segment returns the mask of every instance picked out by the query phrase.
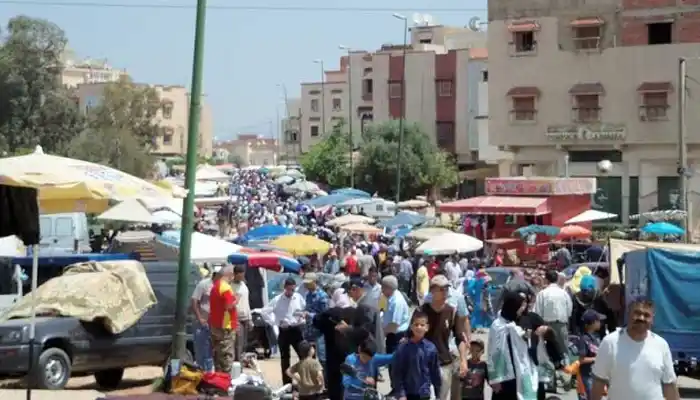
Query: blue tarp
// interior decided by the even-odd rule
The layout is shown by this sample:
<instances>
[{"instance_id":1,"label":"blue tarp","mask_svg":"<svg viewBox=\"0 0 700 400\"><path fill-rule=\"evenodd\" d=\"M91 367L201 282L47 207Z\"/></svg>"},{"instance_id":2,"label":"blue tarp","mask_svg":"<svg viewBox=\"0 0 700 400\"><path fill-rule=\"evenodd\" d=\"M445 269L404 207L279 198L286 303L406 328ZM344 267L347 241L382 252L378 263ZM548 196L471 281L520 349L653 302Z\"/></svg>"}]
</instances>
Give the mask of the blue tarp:
<instances>
[{"instance_id":1,"label":"blue tarp","mask_svg":"<svg viewBox=\"0 0 700 400\"><path fill-rule=\"evenodd\" d=\"M351 196L355 198L370 198L371 196L370 194L364 191L358 189L350 188L343 188L341 189L334 190L330 193L333 194L339 194L344 195Z\"/></svg>"},{"instance_id":2,"label":"blue tarp","mask_svg":"<svg viewBox=\"0 0 700 400\"><path fill-rule=\"evenodd\" d=\"M250 241L269 241L274 240L282 236L294 234L295 233L294 229L289 228L278 225L267 224L251 230L244 235L243 236L241 242L244 243Z\"/></svg>"},{"instance_id":3,"label":"blue tarp","mask_svg":"<svg viewBox=\"0 0 700 400\"><path fill-rule=\"evenodd\" d=\"M700 280L700 253L675 252L659 249L648 249L647 254L647 264L650 287L650 296L655 305L654 327L657 332L662 333L666 331L700 333Z\"/></svg>"},{"instance_id":4,"label":"blue tarp","mask_svg":"<svg viewBox=\"0 0 700 400\"><path fill-rule=\"evenodd\" d=\"M39 266L53 266L64 267L76 263L94 261L98 262L103 261L132 260L138 260L138 255L134 253L129 254L119 253L86 253L82 254L77 254L43 257L39 256ZM10 265L19 265L22 267L32 267L32 257L13 257Z\"/></svg>"},{"instance_id":5,"label":"blue tarp","mask_svg":"<svg viewBox=\"0 0 700 400\"><path fill-rule=\"evenodd\" d=\"M383 227L391 228L399 226L415 226L424 223L428 218L424 216L419 214L403 211L405 212L399 212L397 215L390 219L379 223L378 226Z\"/></svg>"}]
</instances>

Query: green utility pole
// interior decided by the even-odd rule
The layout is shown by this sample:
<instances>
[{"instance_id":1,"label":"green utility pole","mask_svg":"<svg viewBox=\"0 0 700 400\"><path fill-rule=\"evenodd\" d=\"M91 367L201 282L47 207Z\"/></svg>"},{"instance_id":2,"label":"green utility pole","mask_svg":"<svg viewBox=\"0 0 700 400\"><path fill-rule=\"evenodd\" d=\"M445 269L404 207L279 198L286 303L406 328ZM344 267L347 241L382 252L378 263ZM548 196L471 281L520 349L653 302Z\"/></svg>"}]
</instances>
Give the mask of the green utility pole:
<instances>
[{"instance_id":1,"label":"green utility pole","mask_svg":"<svg viewBox=\"0 0 700 400\"><path fill-rule=\"evenodd\" d=\"M183 205L179 257L176 303L177 308L171 352L171 359L179 367L179 360L183 359L186 353L186 328L188 303L189 295L188 290L191 273L191 262L190 258L191 240L194 223L194 207L195 181L198 157L198 139L201 106L203 57L206 17L206 0L197 0L193 65L188 126L188 135L186 161L186 187L188 191Z\"/></svg>"}]
</instances>

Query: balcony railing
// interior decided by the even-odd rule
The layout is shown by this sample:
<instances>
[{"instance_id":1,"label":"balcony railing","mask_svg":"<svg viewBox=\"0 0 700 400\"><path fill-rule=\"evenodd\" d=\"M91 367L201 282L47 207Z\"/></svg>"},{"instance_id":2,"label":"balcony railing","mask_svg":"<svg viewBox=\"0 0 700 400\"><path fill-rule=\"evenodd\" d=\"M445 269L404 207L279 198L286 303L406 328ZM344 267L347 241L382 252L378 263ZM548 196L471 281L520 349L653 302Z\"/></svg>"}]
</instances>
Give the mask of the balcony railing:
<instances>
[{"instance_id":1,"label":"balcony railing","mask_svg":"<svg viewBox=\"0 0 700 400\"><path fill-rule=\"evenodd\" d=\"M511 122L521 122L534 121L536 120L537 110L531 109L515 109L510 111L511 117Z\"/></svg>"},{"instance_id":2,"label":"balcony railing","mask_svg":"<svg viewBox=\"0 0 700 400\"><path fill-rule=\"evenodd\" d=\"M576 122L600 122L601 107L575 107L572 109L573 115L573 120Z\"/></svg>"}]
</instances>

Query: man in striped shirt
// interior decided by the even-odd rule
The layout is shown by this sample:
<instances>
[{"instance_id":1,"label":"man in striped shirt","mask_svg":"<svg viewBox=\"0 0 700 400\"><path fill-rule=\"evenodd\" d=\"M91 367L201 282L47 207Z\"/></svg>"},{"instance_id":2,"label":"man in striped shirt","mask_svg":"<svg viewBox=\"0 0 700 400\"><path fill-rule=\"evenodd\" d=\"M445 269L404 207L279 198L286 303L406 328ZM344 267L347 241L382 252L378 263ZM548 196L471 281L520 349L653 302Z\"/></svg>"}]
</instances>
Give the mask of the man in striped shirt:
<instances>
[{"instance_id":1,"label":"man in striped shirt","mask_svg":"<svg viewBox=\"0 0 700 400\"><path fill-rule=\"evenodd\" d=\"M236 309L237 301L234 291L230 283L233 277L234 273L233 267L229 265L223 268L220 275L214 280L210 295L210 304L209 325L211 333L215 371L230 373L233 364L235 353L235 334L237 327L238 321Z\"/></svg>"}]
</instances>

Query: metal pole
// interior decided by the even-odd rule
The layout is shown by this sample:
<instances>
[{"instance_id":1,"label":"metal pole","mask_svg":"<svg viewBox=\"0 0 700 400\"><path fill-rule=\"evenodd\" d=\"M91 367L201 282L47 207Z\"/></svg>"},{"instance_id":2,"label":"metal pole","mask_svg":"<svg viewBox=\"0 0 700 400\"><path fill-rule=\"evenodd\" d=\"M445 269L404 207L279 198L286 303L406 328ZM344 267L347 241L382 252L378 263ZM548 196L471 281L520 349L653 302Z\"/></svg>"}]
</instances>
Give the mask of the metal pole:
<instances>
[{"instance_id":1,"label":"metal pole","mask_svg":"<svg viewBox=\"0 0 700 400\"><path fill-rule=\"evenodd\" d=\"M276 138L277 142L276 151L276 165L281 165L281 161L280 159L282 140L281 142L282 133L281 122L279 110L279 106L276 102L276 117L277 125L276 130L277 128Z\"/></svg>"},{"instance_id":2,"label":"metal pole","mask_svg":"<svg viewBox=\"0 0 700 400\"><path fill-rule=\"evenodd\" d=\"M187 334L186 330L190 274L192 268L190 259L191 249L191 239L194 223L193 215L195 187L195 178L197 166L199 125L201 108L203 59L206 18L206 0L197 0L192 77L188 126L188 137L186 159L186 175L185 179L187 194L183 204L179 256L176 302L176 314L171 353L171 374L179 373L180 361L186 354L186 342Z\"/></svg>"},{"instance_id":3,"label":"metal pole","mask_svg":"<svg viewBox=\"0 0 700 400\"><path fill-rule=\"evenodd\" d=\"M679 58L678 71L679 86L678 93L678 117L679 121L678 134L678 144L679 158L678 163L680 206L685 210L686 214L684 220L685 235L684 236L686 243L690 242L692 238L691 231L691 218L689 206L688 186L688 161L686 137L686 123L685 119L686 107L687 74L686 69L687 60L683 57Z\"/></svg>"},{"instance_id":4,"label":"metal pole","mask_svg":"<svg viewBox=\"0 0 700 400\"><path fill-rule=\"evenodd\" d=\"M566 178L569 178L570 176L570 157L567 150L567 152L564 156L564 174Z\"/></svg>"},{"instance_id":5,"label":"metal pole","mask_svg":"<svg viewBox=\"0 0 700 400\"><path fill-rule=\"evenodd\" d=\"M325 107L326 103L325 98L325 72L324 63L321 59L320 63L321 69L321 78L322 76L321 85L321 93L322 107L321 111L322 117L322 134L325 135L326 133L326 120Z\"/></svg>"},{"instance_id":6,"label":"metal pole","mask_svg":"<svg viewBox=\"0 0 700 400\"><path fill-rule=\"evenodd\" d=\"M353 112L352 99L353 95L352 86L352 76L351 55L351 51L348 47L347 51L348 59L348 118L349 140L350 183L350 187L354 188L355 181L354 174L354 162L353 155L354 147L353 124Z\"/></svg>"},{"instance_id":7,"label":"metal pole","mask_svg":"<svg viewBox=\"0 0 700 400\"><path fill-rule=\"evenodd\" d=\"M401 193L401 186L402 158L401 156L403 147L405 118L406 104L406 66L407 62L406 57L407 53L408 31L408 23L406 18L404 18L404 35L402 55L402 59L403 63L402 68L401 91L401 113L399 123L399 139L397 155L397 171L396 194L396 203L400 203Z\"/></svg>"}]
</instances>

